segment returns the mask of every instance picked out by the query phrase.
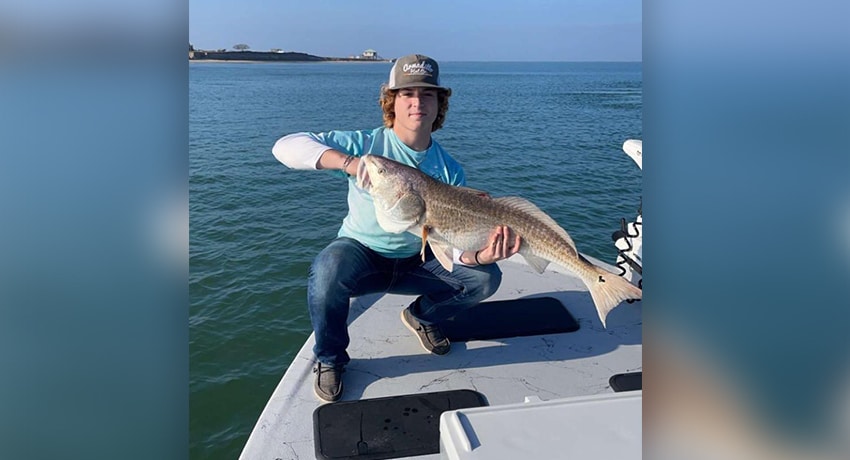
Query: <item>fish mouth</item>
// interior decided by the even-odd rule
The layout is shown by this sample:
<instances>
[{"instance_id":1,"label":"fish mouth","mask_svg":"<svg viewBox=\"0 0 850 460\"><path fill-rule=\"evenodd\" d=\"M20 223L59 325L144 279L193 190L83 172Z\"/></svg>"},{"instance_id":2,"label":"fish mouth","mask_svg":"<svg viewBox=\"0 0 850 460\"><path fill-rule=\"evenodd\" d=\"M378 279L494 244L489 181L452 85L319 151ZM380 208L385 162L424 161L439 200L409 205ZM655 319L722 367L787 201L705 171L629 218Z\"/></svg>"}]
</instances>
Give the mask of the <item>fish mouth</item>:
<instances>
[{"instance_id":1,"label":"fish mouth","mask_svg":"<svg viewBox=\"0 0 850 460\"><path fill-rule=\"evenodd\" d=\"M358 166L356 176L356 183L357 187L367 191L371 188L371 181L368 173L368 169L366 164L368 160L363 155L358 163Z\"/></svg>"}]
</instances>

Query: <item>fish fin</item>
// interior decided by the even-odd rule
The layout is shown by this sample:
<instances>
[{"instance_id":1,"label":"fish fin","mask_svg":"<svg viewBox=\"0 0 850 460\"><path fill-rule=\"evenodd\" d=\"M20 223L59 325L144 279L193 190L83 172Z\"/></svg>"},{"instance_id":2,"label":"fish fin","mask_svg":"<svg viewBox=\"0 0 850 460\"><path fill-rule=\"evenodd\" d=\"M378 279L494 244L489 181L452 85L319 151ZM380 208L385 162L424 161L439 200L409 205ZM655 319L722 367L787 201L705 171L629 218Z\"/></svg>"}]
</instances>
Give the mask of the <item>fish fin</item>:
<instances>
[{"instance_id":1,"label":"fish fin","mask_svg":"<svg viewBox=\"0 0 850 460\"><path fill-rule=\"evenodd\" d=\"M550 262L547 260L532 254L522 254L522 255L526 261L538 274L542 274Z\"/></svg>"},{"instance_id":2,"label":"fish fin","mask_svg":"<svg viewBox=\"0 0 850 460\"><path fill-rule=\"evenodd\" d=\"M442 266L449 272L453 272L453 248L447 243L441 240L432 237L428 241L433 253Z\"/></svg>"},{"instance_id":3,"label":"fish fin","mask_svg":"<svg viewBox=\"0 0 850 460\"><path fill-rule=\"evenodd\" d=\"M629 299L637 300L642 298L642 290L632 284L624 278L599 267L591 265L595 272L595 278L591 280L585 280L603 326L607 328L606 323L607 314L623 301Z\"/></svg>"},{"instance_id":4,"label":"fish fin","mask_svg":"<svg viewBox=\"0 0 850 460\"><path fill-rule=\"evenodd\" d=\"M428 226L423 225L421 231L422 245L420 254L422 262L424 263L426 255L425 256L426 246L430 229Z\"/></svg>"},{"instance_id":5,"label":"fish fin","mask_svg":"<svg viewBox=\"0 0 850 460\"><path fill-rule=\"evenodd\" d=\"M557 233L568 242L573 249L577 252L575 244L567 232L553 219L547 214L541 210L533 203L521 197L511 196L495 198L494 200L498 201L504 205L524 212L532 216L545 224Z\"/></svg>"},{"instance_id":6,"label":"fish fin","mask_svg":"<svg viewBox=\"0 0 850 460\"><path fill-rule=\"evenodd\" d=\"M488 192L464 186L455 186L457 189L472 193L479 196L486 197L490 198L490 194Z\"/></svg>"},{"instance_id":7,"label":"fish fin","mask_svg":"<svg viewBox=\"0 0 850 460\"><path fill-rule=\"evenodd\" d=\"M421 217L425 211L425 206L423 201L418 195L408 194L397 201L390 209L386 210L376 204L375 208L376 216L378 223L383 230L392 233L402 233L409 230L419 223ZM391 211L396 209L407 209L409 210L404 216L399 216Z\"/></svg>"}]
</instances>

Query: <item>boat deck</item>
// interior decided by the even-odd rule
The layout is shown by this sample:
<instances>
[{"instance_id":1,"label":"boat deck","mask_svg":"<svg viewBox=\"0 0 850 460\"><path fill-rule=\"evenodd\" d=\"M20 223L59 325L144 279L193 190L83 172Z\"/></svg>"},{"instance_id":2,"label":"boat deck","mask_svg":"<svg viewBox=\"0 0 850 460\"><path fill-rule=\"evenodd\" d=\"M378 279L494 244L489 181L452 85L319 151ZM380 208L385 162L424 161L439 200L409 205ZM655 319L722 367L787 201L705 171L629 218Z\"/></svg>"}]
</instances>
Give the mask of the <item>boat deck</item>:
<instances>
[{"instance_id":1,"label":"boat deck","mask_svg":"<svg viewBox=\"0 0 850 460\"><path fill-rule=\"evenodd\" d=\"M349 321L351 341L348 351L352 359L345 372L343 401L448 390L469 389L483 393L490 406L522 403L526 398L546 400L613 393L608 380L614 375L642 371L641 302L623 303L612 311L607 318L608 329L603 328L584 283L551 264L544 274L537 274L518 257L499 263L504 273L502 287L489 301L545 296L558 299L578 322L580 328L576 332L453 343L451 352L444 356L431 355L422 348L416 338L400 321L399 312L413 300L412 296L376 294L353 299ZM313 411L322 404L313 393L313 336L301 349L274 392L258 421L241 455L241 459L311 459L316 457L313 436ZM421 459L439 459L441 454L410 457ZM613 267L590 258L593 262L615 271Z\"/></svg>"}]
</instances>

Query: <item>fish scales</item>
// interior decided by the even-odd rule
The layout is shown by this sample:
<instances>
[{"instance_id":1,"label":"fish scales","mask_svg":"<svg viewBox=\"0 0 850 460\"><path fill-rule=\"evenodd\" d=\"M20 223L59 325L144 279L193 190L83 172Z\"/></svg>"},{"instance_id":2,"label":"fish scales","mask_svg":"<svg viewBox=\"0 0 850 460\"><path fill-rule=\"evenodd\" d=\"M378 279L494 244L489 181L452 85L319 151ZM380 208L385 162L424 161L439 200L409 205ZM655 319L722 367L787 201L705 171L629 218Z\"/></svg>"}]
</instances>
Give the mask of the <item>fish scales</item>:
<instances>
[{"instance_id":1,"label":"fish scales","mask_svg":"<svg viewBox=\"0 0 850 460\"><path fill-rule=\"evenodd\" d=\"M570 259L577 259L577 253L571 242L566 240L553 229L526 211L505 204L499 200L481 196L474 192L461 190L465 193L457 193L457 188L434 180L426 189L420 191L426 204L426 210L424 224L434 229L448 241L456 243L459 249L468 250L477 250L486 243L489 232L498 225L508 226L522 237L520 253L528 251L550 260L556 259L559 264L572 266Z\"/></svg>"},{"instance_id":2,"label":"fish scales","mask_svg":"<svg viewBox=\"0 0 850 460\"><path fill-rule=\"evenodd\" d=\"M571 237L557 222L532 203L520 197L491 198L486 193L468 188L452 186L433 179L417 169L380 156L365 155L360 158L357 176L357 186L369 192L373 199L378 223L386 232L399 233L406 231L422 236L431 247L436 257L447 270L452 271L451 247L473 252L484 247L493 229L504 224L521 237L519 253L537 271L542 273L549 263L553 262L575 273L587 286L603 326L605 326L608 312L624 300L642 298L642 291L623 278L591 263L580 255Z\"/></svg>"}]
</instances>

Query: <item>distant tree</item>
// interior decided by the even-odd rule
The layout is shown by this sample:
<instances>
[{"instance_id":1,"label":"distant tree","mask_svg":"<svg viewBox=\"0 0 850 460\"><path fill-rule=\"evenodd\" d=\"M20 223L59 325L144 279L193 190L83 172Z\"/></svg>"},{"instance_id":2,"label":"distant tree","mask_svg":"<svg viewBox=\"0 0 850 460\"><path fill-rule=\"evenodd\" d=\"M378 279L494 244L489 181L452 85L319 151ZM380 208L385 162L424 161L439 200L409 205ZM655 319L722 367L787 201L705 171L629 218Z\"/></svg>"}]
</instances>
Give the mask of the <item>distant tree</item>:
<instances>
[{"instance_id":1,"label":"distant tree","mask_svg":"<svg viewBox=\"0 0 850 460\"><path fill-rule=\"evenodd\" d=\"M233 49L239 51L244 51L250 48L249 45L245 44L237 44L233 46Z\"/></svg>"},{"instance_id":2,"label":"distant tree","mask_svg":"<svg viewBox=\"0 0 850 460\"><path fill-rule=\"evenodd\" d=\"M194 51L194 48L192 44L190 42L189 47L189 51Z\"/></svg>"}]
</instances>

